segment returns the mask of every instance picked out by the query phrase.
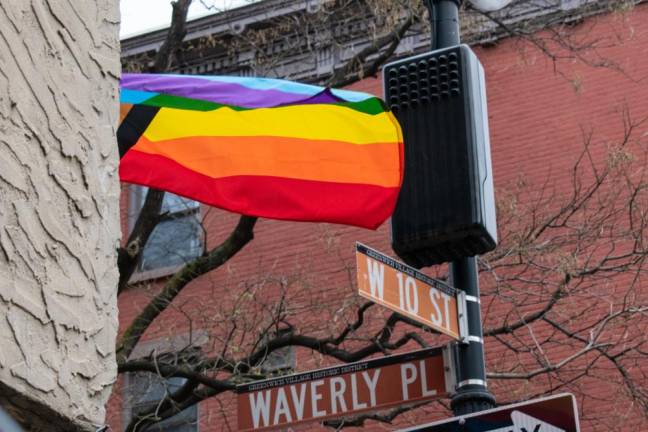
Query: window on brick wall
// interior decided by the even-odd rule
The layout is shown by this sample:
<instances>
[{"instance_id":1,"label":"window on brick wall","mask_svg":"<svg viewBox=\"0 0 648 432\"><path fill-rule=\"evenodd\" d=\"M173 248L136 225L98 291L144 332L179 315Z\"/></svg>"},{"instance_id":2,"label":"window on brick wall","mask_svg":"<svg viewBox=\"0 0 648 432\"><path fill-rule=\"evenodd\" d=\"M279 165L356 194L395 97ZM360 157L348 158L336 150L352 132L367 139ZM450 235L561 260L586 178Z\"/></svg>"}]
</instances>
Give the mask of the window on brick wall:
<instances>
[{"instance_id":1,"label":"window on brick wall","mask_svg":"<svg viewBox=\"0 0 648 432\"><path fill-rule=\"evenodd\" d=\"M166 213L166 218L157 225L149 239L141 255L138 270L142 272L165 268L172 268L181 265L202 254L203 248L203 233L200 221L200 207L198 202L166 192L162 206L162 213ZM140 186L131 186L130 219L130 225L131 229L138 214L144 202L148 188Z\"/></svg>"},{"instance_id":2,"label":"window on brick wall","mask_svg":"<svg viewBox=\"0 0 648 432\"><path fill-rule=\"evenodd\" d=\"M270 375L285 375L293 372L295 367L295 359L294 348L291 346L287 346L274 351L267 354L260 366L261 371L265 374ZM281 336L290 333L291 330L287 329L281 329L277 336Z\"/></svg>"},{"instance_id":3,"label":"window on brick wall","mask_svg":"<svg viewBox=\"0 0 648 432\"><path fill-rule=\"evenodd\" d=\"M567 10L574 9L581 6L586 0L560 0L560 8L563 10Z\"/></svg>"},{"instance_id":4,"label":"window on brick wall","mask_svg":"<svg viewBox=\"0 0 648 432\"><path fill-rule=\"evenodd\" d=\"M126 424L130 422L133 417L140 413L156 408L166 395L171 394L178 390L186 381L186 379L174 377L165 379L156 374L148 373L130 373L126 375L127 385L127 393L126 402L127 406L125 411L126 417ZM171 417L149 427L145 430L153 432L194 432L198 431L198 405L193 405Z\"/></svg>"}]
</instances>

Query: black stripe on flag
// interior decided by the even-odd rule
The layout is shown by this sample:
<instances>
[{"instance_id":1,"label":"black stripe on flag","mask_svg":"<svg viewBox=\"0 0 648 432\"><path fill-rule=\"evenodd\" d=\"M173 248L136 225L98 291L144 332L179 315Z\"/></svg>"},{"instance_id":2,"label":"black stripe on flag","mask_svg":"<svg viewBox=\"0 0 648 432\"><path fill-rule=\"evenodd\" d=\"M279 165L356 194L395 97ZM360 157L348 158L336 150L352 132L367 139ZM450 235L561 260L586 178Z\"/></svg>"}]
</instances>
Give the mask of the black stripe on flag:
<instances>
[{"instance_id":1,"label":"black stripe on flag","mask_svg":"<svg viewBox=\"0 0 648 432\"><path fill-rule=\"evenodd\" d=\"M134 105L132 107L121 123L117 131L117 136L120 160L131 147L135 145L160 109L160 107L141 105Z\"/></svg>"}]
</instances>

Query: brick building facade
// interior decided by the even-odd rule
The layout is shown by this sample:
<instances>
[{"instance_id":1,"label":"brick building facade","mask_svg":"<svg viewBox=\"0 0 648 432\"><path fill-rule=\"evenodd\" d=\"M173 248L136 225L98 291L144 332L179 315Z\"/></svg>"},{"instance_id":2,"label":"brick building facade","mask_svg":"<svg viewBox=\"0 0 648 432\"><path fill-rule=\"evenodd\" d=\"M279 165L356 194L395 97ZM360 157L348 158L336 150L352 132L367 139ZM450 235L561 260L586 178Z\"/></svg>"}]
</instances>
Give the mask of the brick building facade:
<instances>
[{"instance_id":1,"label":"brick building facade","mask_svg":"<svg viewBox=\"0 0 648 432\"><path fill-rule=\"evenodd\" d=\"M493 254L524 254L514 246L533 224L532 216L556 210L574 194L596 179L596 173L587 168L574 177L574 164L591 159L600 170L623 159L632 159L634 174L642 170L648 138L648 123L641 121L648 116L648 4L638 4L633 8L595 14L556 30L583 44L596 42L596 46L581 53L567 51L557 44L551 46L553 58L523 39L508 38L474 48L486 70L493 169L498 203L501 245ZM255 239L224 266L195 280L152 325L131 358L198 345L206 353L216 353L227 334L258 333L285 295L287 321L305 334L334 335L355 319L357 305L364 303L355 295L353 245L358 240L384 252L390 251L388 222L375 232L337 225L260 220L255 227ZM557 365L581 349L559 340L547 324L520 334L485 337L488 371L499 375L490 377L489 386L501 403L523 400L548 391L573 391L577 396L584 431L641 430L648 427L646 408L624 383L619 370L596 350L580 355L558 372L512 378L506 374L532 372L538 368L537 351L527 352L520 348L538 341L545 363ZM604 253L597 245L615 244L602 230L582 253L565 243L563 257L555 250L546 253L547 268L538 267L526 274L535 276L551 273L542 284L507 276L506 266L488 269L489 257L485 257L481 276L483 317L486 330L506 326L540 307L549 294L528 292L527 287L550 291L559 272L548 264L557 260L572 266ZM643 263L603 279L586 279L587 289L579 292L581 285L562 296L569 299L550 312L554 317L569 316L570 325L581 321L585 327L595 314L604 314L605 304L614 309L620 295L631 295L623 289L632 285L632 301L641 306L646 299ZM200 402L196 412L185 412L186 419L198 418L194 426L184 421L166 431L199 431L236 430L236 408L233 396L227 393ZM163 283L166 269L152 268L134 277L141 281L119 297L121 332L128 326ZM150 404L134 384L135 377L120 377L109 406L109 423L114 430L123 430L134 406ZM201 219L205 231L202 240L208 249L218 245L234 228L238 217L214 208L183 206L187 215ZM308 370L337 362L305 348L290 348L266 363L267 371ZM447 399L398 416L393 425L410 425L447 416ZM614 328L617 334L606 339L630 348L629 339L641 340L647 322L638 320ZM389 315L375 306L369 310L357 339L369 339ZM122 229L127 233L137 194L122 186ZM640 392L648 386L646 359L626 365ZM350 88L382 95L381 81L369 77ZM448 342L443 336L424 334L423 339L433 346ZM390 429L395 426L368 420L365 427L370 430ZM506 297L516 292L528 302L516 310L517 302ZM444 266L424 270L432 276L445 276ZM558 238L571 228L567 224L551 234ZM347 342L348 349L362 345L362 340ZM419 347L411 341L400 351ZM537 35L553 37L551 29ZM397 334L412 330L398 326ZM621 238L619 249L630 240ZM531 212L532 203L542 203ZM505 278L512 287L500 284ZM249 330L239 327L248 322Z\"/></svg>"}]
</instances>

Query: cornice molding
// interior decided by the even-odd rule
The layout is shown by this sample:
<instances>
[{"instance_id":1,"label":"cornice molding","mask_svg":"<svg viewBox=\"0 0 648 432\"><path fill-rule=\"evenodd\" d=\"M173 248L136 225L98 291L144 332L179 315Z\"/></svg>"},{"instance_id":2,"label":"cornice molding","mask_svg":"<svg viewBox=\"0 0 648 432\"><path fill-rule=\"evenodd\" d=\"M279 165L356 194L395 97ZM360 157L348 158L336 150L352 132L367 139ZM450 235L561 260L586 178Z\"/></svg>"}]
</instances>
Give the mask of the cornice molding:
<instances>
[{"instance_id":1,"label":"cornice molding","mask_svg":"<svg viewBox=\"0 0 648 432\"><path fill-rule=\"evenodd\" d=\"M308 49L299 46L306 43L291 35L282 35L266 44L262 50L243 50L234 55L217 49L206 49L197 56L188 56L177 69L179 73L205 74L260 75L282 77L312 82L319 81L331 75L334 67L340 67L371 42L371 36L363 29L369 25L369 17L341 27L344 33L337 36L346 39L344 48L326 43L322 37L315 46ZM250 26L258 26L274 19L287 17L306 12L315 12L321 3L334 0L265 0L197 19L189 23L185 42L190 43L209 36L217 38L240 33ZM576 22L590 16L610 11L611 0L536 0L493 13L494 17L508 26L518 26L526 20L526 28L534 31L548 25ZM462 41L471 45L490 44L509 36L508 32L479 12L465 10L462 19ZM163 29L122 40L122 60L157 50L164 39L167 30ZM407 33L394 54L394 58L426 51L430 44L428 29L415 27ZM260 55L275 56L277 60L269 70L257 64L256 59ZM648 0L627 0L629 5L642 3Z\"/></svg>"}]
</instances>

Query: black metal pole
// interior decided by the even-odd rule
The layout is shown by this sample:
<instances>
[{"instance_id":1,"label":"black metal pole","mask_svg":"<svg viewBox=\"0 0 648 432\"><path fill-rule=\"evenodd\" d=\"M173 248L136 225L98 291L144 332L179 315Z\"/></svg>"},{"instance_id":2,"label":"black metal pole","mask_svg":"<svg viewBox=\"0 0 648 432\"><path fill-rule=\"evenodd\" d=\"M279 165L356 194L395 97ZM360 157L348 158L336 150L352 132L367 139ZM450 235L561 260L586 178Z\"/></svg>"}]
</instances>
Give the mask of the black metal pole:
<instances>
[{"instance_id":1,"label":"black metal pole","mask_svg":"<svg viewBox=\"0 0 648 432\"><path fill-rule=\"evenodd\" d=\"M432 49L436 49L458 45L460 42L460 30L458 12L459 7L461 4L461 0L427 0L428 9L430 13L430 18L432 30Z\"/></svg>"},{"instance_id":2,"label":"black metal pole","mask_svg":"<svg viewBox=\"0 0 648 432\"><path fill-rule=\"evenodd\" d=\"M487 390L483 341L483 333L481 321L479 284L476 257L465 257L451 263L450 272L453 286L464 291L466 295L466 306L468 326L468 344L457 344L458 376L457 390L451 401L451 406L455 415L461 415L481 411L495 407L495 397Z\"/></svg>"},{"instance_id":3,"label":"black metal pole","mask_svg":"<svg viewBox=\"0 0 648 432\"><path fill-rule=\"evenodd\" d=\"M467 301L467 315L469 334L468 343L457 345L458 373L457 391L451 402L451 406L455 415L461 415L486 410L495 406L495 397L487 390L483 342L483 333L481 321L479 287L476 257L465 257L451 263L450 268L451 281L453 286L465 292ZM458 45L460 41L459 8L463 0L426 0L430 15L432 30L432 49L438 49Z\"/></svg>"}]
</instances>

